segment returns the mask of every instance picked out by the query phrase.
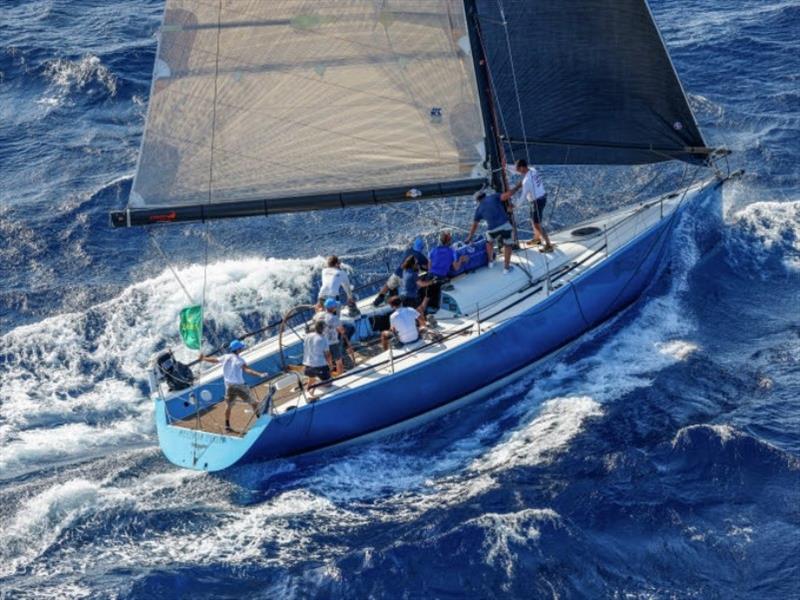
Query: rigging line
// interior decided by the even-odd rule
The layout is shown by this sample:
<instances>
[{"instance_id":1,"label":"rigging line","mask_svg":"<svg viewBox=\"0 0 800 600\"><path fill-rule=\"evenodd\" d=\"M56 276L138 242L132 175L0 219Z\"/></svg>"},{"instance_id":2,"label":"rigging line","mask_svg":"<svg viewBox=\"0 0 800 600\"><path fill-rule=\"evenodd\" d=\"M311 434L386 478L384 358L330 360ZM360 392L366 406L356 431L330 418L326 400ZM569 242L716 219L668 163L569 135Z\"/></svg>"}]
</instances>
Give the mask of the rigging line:
<instances>
[{"instance_id":1,"label":"rigging line","mask_svg":"<svg viewBox=\"0 0 800 600\"><path fill-rule=\"evenodd\" d=\"M547 219L547 225L551 226L553 217L563 183L563 177L559 177L553 197L553 203L551 207L549 216ZM566 166L569 158L569 154L572 148L568 146L565 154L564 161L562 166Z\"/></svg>"},{"instance_id":2,"label":"rigging line","mask_svg":"<svg viewBox=\"0 0 800 600\"><path fill-rule=\"evenodd\" d=\"M217 100L218 94L219 59L220 51L221 26L222 8L222 0L219 0L218 9L217 37L216 42L215 70L214 81L214 89L212 107L210 152L209 169L208 194L208 203L212 204L213 167L214 163L214 151L216 127Z\"/></svg>"},{"instance_id":3,"label":"rigging line","mask_svg":"<svg viewBox=\"0 0 800 600\"><path fill-rule=\"evenodd\" d=\"M158 242L152 229L148 228L147 232L151 240L167 266L170 270L184 293L191 304L194 305L195 301L178 274L174 266Z\"/></svg>"},{"instance_id":4,"label":"rigging line","mask_svg":"<svg viewBox=\"0 0 800 600\"><path fill-rule=\"evenodd\" d=\"M510 41L508 26L503 6L503 0L497 0L497 2L501 17L503 26L508 53L510 70L512 77L519 116L520 120L521 130L524 139L527 139L526 129L522 109L513 57ZM529 144L525 144L525 149L526 157L529 163L531 161L530 152L528 148Z\"/></svg>"},{"instance_id":5,"label":"rigging line","mask_svg":"<svg viewBox=\"0 0 800 600\"><path fill-rule=\"evenodd\" d=\"M413 219L419 219L430 222L438 229L444 228L461 231L462 232L468 232L468 229L448 222L442 219L432 216L426 216L412 213L411 211L405 210L394 204L386 204L385 206L389 209L405 215Z\"/></svg>"},{"instance_id":6,"label":"rigging line","mask_svg":"<svg viewBox=\"0 0 800 600\"><path fill-rule=\"evenodd\" d=\"M212 203L214 153L217 113L218 82L219 70L219 61L221 38L222 4L222 0L219 0L218 8L214 85L214 91L212 107L211 133L208 190L208 204ZM203 279L201 301L200 344L202 352L202 344L205 333L206 292L209 242L209 222L205 222Z\"/></svg>"}]
</instances>

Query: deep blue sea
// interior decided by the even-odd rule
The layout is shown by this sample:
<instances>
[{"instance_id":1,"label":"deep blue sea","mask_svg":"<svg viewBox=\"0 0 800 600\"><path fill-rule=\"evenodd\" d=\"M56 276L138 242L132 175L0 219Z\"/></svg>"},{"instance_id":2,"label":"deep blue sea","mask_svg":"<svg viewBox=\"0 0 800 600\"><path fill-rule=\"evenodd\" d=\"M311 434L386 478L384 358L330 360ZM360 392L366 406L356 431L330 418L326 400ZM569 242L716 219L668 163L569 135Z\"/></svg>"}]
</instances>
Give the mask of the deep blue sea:
<instances>
[{"instance_id":1,"label":"deep blue sea","mask_svg":"<svg viewBox=\"0 0 800 600\"><path fill-rule=\"evenodd\" d=\"M744 177L724 189L722 219L687 213L671 249L672 262L641 300L605 326L498 394L395 437L301 459L242 467L220 477L179 470L160 456L142 368L153 352L177 340L177 313L187 300L146 230L112 231L106 213L126 203L143 126L162 4L160 0L1 0L0 5L0 598L286 598L800 598L800 10L798 0L652 0L652 6L704 132L711 142L732 148L731 167L747 169ZM466 216L463 203L451 201L428 206L321 213L213 223L210 227L206 309L220 338L253 326L308 296L325 253L340 253L363 282L378 274L414 231L433 234L439 224ZM564 184L552 223L555 228L633 201L630 190L647 185L648 169L576 170ZM204 269L203 225L160 228L153 233L191 293L199 293Z\"/></svg>"}]
</instances>

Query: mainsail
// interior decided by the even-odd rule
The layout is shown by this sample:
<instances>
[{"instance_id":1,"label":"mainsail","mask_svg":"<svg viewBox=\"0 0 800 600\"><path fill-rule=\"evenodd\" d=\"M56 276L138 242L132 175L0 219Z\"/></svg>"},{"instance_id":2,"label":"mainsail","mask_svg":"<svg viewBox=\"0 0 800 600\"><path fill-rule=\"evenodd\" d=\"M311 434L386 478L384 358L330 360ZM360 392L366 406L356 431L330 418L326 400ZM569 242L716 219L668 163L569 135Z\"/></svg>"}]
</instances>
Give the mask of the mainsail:
<instances>
[{"instance_id":1,"label":"mainsail","mask_svg":"<svg viewBox=\"0 0 800 600\"><path fill-rule=\"evenodd\" d=\"M375 202L390 196L415 197L437 193L464 193L479 188L483 180L484 134L462 0L167 0L143 142L129 204L130 209L150 209L150 220L172 220L180 207L206 205L201 216L214 216L214 205L239 203L216 211L236 213L264 200L264 212L280 212Z\"/></svg>"},{"instance_id":2,"label":"mainsail","mask_svg":"<svg viewBox=\"0 0 800 600\"><path fill-rule=\"evenodd\" d=\"M111 212L113 226L257 215L461 195L478 190L488 179L501 188L502 152L546 164L638 164L673 159L706 164L713 150L706 147L646 0L225 0L167 0L144 135L128 210Z\"/></svg>"},{"instance_id":3,"label":"mainsail","mask_svg":"<svg viewBox=\"0 0 800 600\"><path fill-rule=\"evenodd\" d=\"M497 109L501 116L508 150L541 164L640 164L675 159L702 164L709 154L665 46L645 0L571 0L563 2L548 0L471 0L476 2L481 42L488 60Z\"/></svg>"}]
</instances>

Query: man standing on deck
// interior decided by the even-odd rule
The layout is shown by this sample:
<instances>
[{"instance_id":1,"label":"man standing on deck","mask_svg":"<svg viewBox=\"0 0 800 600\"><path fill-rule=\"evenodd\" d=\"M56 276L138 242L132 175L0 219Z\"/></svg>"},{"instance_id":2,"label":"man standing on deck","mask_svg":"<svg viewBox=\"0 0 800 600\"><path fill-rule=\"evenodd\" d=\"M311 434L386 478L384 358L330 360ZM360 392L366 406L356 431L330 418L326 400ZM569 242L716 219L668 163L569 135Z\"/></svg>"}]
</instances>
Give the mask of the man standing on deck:
<instances>
[{"instance_id":1,"label":"man standing on deck","mask_svg":"<svg viewBox=\"0 0 800 600\"><path fill-rule=\"evenodd\" d=\"M325 323L319 319L312 323L312 331L305 336L304 343L303 361L304 373L308 379L306 385L310 388L309 395L309 400L316 400L314 384L318 378L321 382L320 386L331 381L331 373L334 365L327 338L323 334L325 330Z\"/></svg>"},{"instance_id":2,"label":"man standing on deck","mask_svg":"<svg viewBox=\"0 0 800 600\"><path fill-rule=\"evenodd\" d=\"M314 316L314 321L321 321L325 324L324 333L328 341L331 354L336 367L336 376L341 375L344 371L343 351L345 345L355 364L355 357L345 328L342 324L337 312L339 305L338 301L332 298L327 298L324 303L324 310Z\"/></svg>"},{"instance_id":3,"label":"man standing on deck","mask_svg":"<svg viewBox=\"0 0 800 600\"><path fill-rule=\"evenodd\" d=\"M259 417L258 410L258 404L251 391L244 381L243 371L262 379L266 374L251 369L241 357L240 352L247 346L241 341L235 338L228 346L229 352L218 358L200 355L199 360L211 363L222 363L223 377L225 385L225 395L224 399L227 403L225 415L225 432L232 432L230 424L230 416L233 402L238 398L250 404L257 418Z\"/></svg>"},{"instance_id":4,"label":"man standing on deck","mask_svg":"<svg viewBox=\"0 0 800 600\"><path fill-rule=\"evenodd\" d=\"M513 203L516 208L524 199L529 202L534 233L533 244L544 242L542 252L552 252L553 248L548 235L541 224L547 201L547 197L541 176L535 167L529 167L527 161L523 159L518 159L515 164L517 172L523 176L522 181L513 188L502 194L501 199L505 201L514 196L522 188L522 193L519 199Z\"/></svg>"},{"instance_id":5,"label":"man standing on deck","mask_svg":"<svg viewBox=\"0 0 800 600\"><path fill-rule=\"evenodd\" d=\"M504 260L504 274L509 274L512 268L510 263L512 254L512 248L510 244L512 237L513 229L500 194L494 193L488 195L483 190L475 194L475 198L479 204L475 212L473 222L465 242L469 244L481 220L485 220L488 228L486 246L488 258L488 267L493 267L494 253L494 243L497 239L503 248Z\"/></svg>"}]
</instances>

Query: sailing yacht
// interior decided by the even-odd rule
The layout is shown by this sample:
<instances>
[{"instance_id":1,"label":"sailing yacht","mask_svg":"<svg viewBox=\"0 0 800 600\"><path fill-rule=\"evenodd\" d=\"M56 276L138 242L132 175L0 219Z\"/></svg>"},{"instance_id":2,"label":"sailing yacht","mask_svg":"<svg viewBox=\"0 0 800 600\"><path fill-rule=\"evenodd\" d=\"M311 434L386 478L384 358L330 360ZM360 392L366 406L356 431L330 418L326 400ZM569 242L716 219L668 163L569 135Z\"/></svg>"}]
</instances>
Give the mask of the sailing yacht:
<instances>
[{"instance_id":1,"label":"sailing yacht","mask_svg":"<svg viewBox=\"0 0 800 600\"><path fill-rule=\"evenodd\" d=\"M266 217L289 212L328 210L465 196L487 188L508 190L507 162L521 157L536 165L633 165L681 160L686 166L674 192L645 200L632 196L627 207L550 235L557 249L550 255L523 246L514 251L510 275L483 266L453 275L444 286L434 325L415 343L382 350L379 340L389 309L373 306L373 295L362 298L354 315L342 317L354 332L355 364L313 395L299 369L310 306L288 312L268 337L242 354L252 368L270 375L264 380L246 376L261 410L237 404L230 419L237 433L224 430L224 384L219 366L198 374L178 369L170 352L159 354L148 367L157 431L163 454L177 466L215 472L243 463L301 454L403 428L501 388L632 303L660 270L677 218L690 207L714 203L730 174L717 169L717 160L728 151L706 145L646 0L354 0L167 0L155 64L146 125L128 207L110 213L113 227L160 227L225 218Z\"/></svg>"}]
</instances>

